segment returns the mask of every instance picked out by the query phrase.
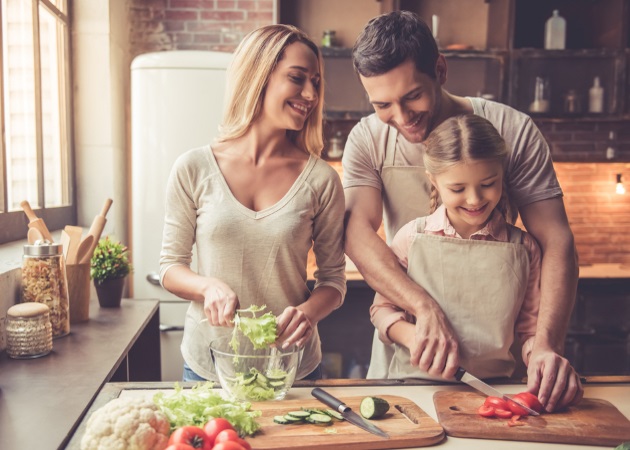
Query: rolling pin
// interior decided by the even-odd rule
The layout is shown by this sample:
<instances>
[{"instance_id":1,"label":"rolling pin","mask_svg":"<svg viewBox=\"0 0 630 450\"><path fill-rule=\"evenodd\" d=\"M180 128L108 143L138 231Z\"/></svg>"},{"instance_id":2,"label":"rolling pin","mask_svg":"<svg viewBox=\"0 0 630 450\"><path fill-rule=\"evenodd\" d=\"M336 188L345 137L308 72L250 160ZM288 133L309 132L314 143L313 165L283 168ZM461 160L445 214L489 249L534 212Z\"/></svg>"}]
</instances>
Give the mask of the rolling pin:
<instances>
[{"instance_id":1,"label":"rolling pin","mask_svg":"<svg viewBox=\"0 0 630 450\"><path fill-rule=\"evenodd\" d=\"M38 218L31 208L28 201L24 200L20 204L29 220L28 228L35 228L40 232L44 239L48 240L51 243L55 242L45 223L42 218Z\"/></svg>"},{"instance_id":2,"label":"rolling pin","mask_svg":"<svg viewBox=\"0 0 630 450\"><path fill-rule=\"evenodd\" d=\"M103 230L107 221L106 216L114 200L107 198L99 215L95 216L87 236L93 236L93 240L91 245L88 251L84 253L79 262L80 264L86 263L90 261L93 253L97 245Z\"/></svg>"}]
</instances>

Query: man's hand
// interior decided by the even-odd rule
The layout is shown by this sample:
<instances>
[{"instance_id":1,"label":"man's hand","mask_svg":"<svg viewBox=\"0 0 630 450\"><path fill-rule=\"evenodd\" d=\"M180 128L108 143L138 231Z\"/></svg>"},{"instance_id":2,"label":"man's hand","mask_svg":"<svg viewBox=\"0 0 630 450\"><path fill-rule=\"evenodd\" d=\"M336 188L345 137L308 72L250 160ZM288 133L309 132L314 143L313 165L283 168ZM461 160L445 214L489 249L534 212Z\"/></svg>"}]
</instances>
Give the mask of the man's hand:
<instances>
[{"instance_id":1,"label":"man's hand","mask_svg":"<svg viewBox=\"0 0 630 450\"><path fill-rule=\"evenodd\" d=\"M542 348L534 345L528 364L528 383L527 390L536 395L547 411L551 412L577 403L582 399L584 391L579 376L570 364L568 360L555 352L550 347Z\"/></svg>"},{"instance_id":2,"label":"man's hand","mask_svg":"<svg viewBox=\"0 0 630 450\"><path fill-rule=\"evenodd\" d=\"M427 302L427 307L416 316L415 333L415 345L410 350L411 356L410 361L412 366L417 366L421 370L433 376L441 377L452 380L459 365L458 348L458 340L448 320L441 309L433 302Z\"/></svg>"}]
</instances>

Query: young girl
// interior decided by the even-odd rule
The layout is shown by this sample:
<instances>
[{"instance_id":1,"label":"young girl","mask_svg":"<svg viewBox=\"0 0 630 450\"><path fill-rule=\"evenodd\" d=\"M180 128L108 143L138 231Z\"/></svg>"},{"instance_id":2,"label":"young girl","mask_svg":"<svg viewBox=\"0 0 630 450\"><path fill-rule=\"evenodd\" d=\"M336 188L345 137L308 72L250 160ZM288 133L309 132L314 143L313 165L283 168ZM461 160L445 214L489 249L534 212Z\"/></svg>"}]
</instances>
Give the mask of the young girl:
<instances>
[{"instance_id":1,"label":"young girl","mask_svg":"<svg viewBox=\"0 0 630 450\"><path fill-rule=\"evenodd\" d=\"M341 304L346 290L344 270L343 231L344 196L339 176L326 162L318 158L322 148L323 73L321 56L317 47L304 33L292 26L270 25L251 32L238 46L227 75L226 111L217 143L186 152L175 163L167 188L165 225L160 264L161 282L166 289L191 302L187 314L181 348L185 363L183 380L217 379L208 348L213 339L229 334L236 307L265 304L278 318L278 346L304 345L303 357L296 378L317 378L322 354L316 324ZM307 254L312 244L317 261L316 284L311 293L306 285ZM198 274L190 269L193 243L197 244Z\"/></svg>"},{"instance_id":2,"label":"young girl","mask_svg":"<svg viewBox=\"0 0 630 450\"><path fill-rule=\"evenodd\" d=\"M431 215L414 220L400 229L393 239L391 247L410 277L425 289L440 306L456 332L459 342L460 365L473 374L481 378L510 376L516 365L510 351L515 333L522 344L522 359L527 365L536 328L540 294L541 253L537 244L531 236L509 223L515 220L507 196L504 179L504 164L507 153L504 141L491 123L478 115L462 115L447 119L432 132L426 142L424 164L431 183ZM377 294L371 309L371 318L383 343L394 347L392 361L371 361L388 366L371 368L392 378L418 377L438 379L448 362L443 358L426 373L411 365L409 349L414 345L415 318ZM442 203L438 208L438 197Z\"/></svg>"}]
</instances>

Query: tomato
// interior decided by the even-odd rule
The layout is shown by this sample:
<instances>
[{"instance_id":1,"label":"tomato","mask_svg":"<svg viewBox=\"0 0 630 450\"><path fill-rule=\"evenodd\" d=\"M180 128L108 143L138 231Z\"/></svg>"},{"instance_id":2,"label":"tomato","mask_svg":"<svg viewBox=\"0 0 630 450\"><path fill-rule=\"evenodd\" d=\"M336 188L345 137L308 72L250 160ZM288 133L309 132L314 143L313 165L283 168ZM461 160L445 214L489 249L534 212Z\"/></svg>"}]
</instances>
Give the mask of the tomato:
<instances>
[{"instance_id":1,"label":"tomato","mask_svg":"<svg viewBox=\"0 0 630 450\"><path fill-rule=\"evenodd\" d=\"M523 416L527 416L529 413L522 407L512 400L509 400L507 403L510 411L515 415Z\"/></svg>"},{"instance_id":2,"label":"tomato","mask_svg":"<svg viewBox=\"0 0 630 450\"><path fill-rule=\"evenodd\" d=\"M509 410L509 407L507 403L503 398L490 396L485 399L484 405L486 406L490 406L496 409Z\"/></svg>"},{"instance_id":3,"label":"tomato","mask_svg":"<svg viewBox=\"0 0 630 450\"><path fill-rule=\"evenodd\" d=\"M477 413L480 415L484 417L494 417L495 415L495 411L493 407L484 405L482 405L478 408Z\"/></svg>"},{"instance_id":4,"label":"tomato","mask_svg":"<svg viewBox=\"0 0 630 450\"><path fill-rule=\"evenodd\" d=\"M165 450L194 450L194 447L191 446L186 444L180 444L182 443L178 444L173 444L168 446Z\"/></svg>"},{"instance_id":5,"label":"tomato","mask_svg":"<svg viewBox=\"0 0 630 450\"><path fill-rule=\"evenodd\" d=\"M236 442L243 447L244 450L252 450L252 448L251 446L245 439L239 438Z\"/></svg>"},{"instance_id":6,"label":"tomato","mask_svg":"<svg viewBox=\"0 0 630 450\"><path fill-rule=\"evenodd\" d=\"M168 442L169 445L176 444L185 444L195 449L212 450L213 444L208 438L205 432L200 427L194 426L182 426L174 431L171 435Z\"/></svg>"},{"instance_id":7,"label":"tomato","mask_svg":"<svg viewBox=\"0 0 630 450\"><path fill-rule=\"evenodd\" d=\"M246 450L246 449L236 442L232 441L224 441L226 442L221 442L215 445L212 449L213 450Z\"/></svg>"},{"instance_id":8,"label":"tomato","mask_svg":"<svg viewBox=\"0 0 630 450\"><path fill-rule=\"evenodd\" d=\"M540 402L536 396L529 392L522 392L511 397L516 400L537 412L543 411L543 406Z\"/></svg>"},{"instance_id":9,"label":"tomato","mask_svg":"<svg viewBox=\"0 0 630 450\"><path fill-rule=\"evenodd\" d=\"M223 418L213 418L203 427L204 431L208 437L211 443L214 444L217 436L221 431L228 429L235 430L231 423L227 420Z\"/></svg>"},{"instance_id":10,"label":"tomato","mask_svg":"<svg viewBox=\"0 0 630 450\"><path fill-rule=\"evenodd\" d=\"M496 416L500 418L509 418L513 416L513 412L508 409L502 409L496 408L495 411L494 410Z\"/></svg>"},{"instance_id":11,"label":"tomato","mask_svg":"<svg viewBox=\"0 0 630 450\"><path fill-rule=\"evenodd\" d=\"M228 441L238 442L240 438L238 434L235 430L231 429L227 429L218 433L215 440L215 444Z\"/></svg>"}]
</instances>

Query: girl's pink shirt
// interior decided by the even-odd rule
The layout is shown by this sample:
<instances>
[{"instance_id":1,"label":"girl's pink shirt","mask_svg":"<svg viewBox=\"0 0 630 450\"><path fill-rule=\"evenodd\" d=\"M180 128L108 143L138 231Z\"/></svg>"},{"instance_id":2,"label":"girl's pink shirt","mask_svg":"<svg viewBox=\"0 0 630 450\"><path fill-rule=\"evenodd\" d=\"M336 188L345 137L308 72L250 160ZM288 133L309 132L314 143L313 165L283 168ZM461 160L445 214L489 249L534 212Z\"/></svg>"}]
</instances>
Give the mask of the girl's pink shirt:
<instances>
[{"instance_id":1,"label":"girl's pink shirt","mask_svg":"<svg viewBox=\"0 0 630 450\"><path fill-rule=\"evenodd\" d=\"M533 343L533 339L536 329L540 300L541 251L537 243L532 236L523 231L523 243L529 256L530 268L528 283L524 300L515 324L515 330L520 341L523 345L523 359L527 365ZM387 334L390 327L399 320L412 321L413 317L377 293L370 309L370 313L372 322L379 332L379 339L388 344L392 343ZM416 221L413 220L402 227L397 233L391 243L391 249L397 257L400 264L407 270L409 251L416 232ZM480 230L471 235L469 239L504 242L509 242L508 230L509 226L501 214L494 213L488 223ZM462 239L450 222L446 214L446 210L442 204L434 213L427 217L424 233L458 239Z\"/></svg>"}]
</instances>

